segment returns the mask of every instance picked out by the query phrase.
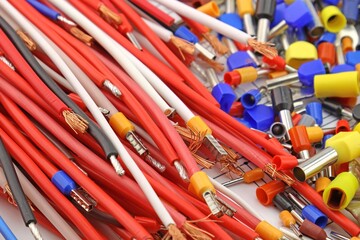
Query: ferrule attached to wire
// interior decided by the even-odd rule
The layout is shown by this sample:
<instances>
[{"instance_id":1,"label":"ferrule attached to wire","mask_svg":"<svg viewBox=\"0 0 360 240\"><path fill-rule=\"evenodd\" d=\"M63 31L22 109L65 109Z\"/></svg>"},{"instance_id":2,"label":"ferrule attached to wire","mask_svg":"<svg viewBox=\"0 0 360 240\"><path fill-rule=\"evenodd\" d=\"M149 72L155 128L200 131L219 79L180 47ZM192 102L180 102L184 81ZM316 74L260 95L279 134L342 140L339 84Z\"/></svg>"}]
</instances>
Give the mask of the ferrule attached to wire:
<instances>
[{"instance_id":1,"label":"ferrule attached to wire","mask_svg":"<svg viewBox=\"0 0 360 240\"><path fill-rule=\"evenodd\" d=\"M0 137L0 161L7 181L15 201L21 213L23 220L25 224L30 230L33 236L37 240L42 240L41 235L36 225L37 221L30 206L28 202L21 186L17 175L15 171L13 163L11 158L7 151L3 142Z\"/></svg>"},{"instance_id":2,"label":"ferrule attached to wire","mask_svg":"<svg viewBox=\"0 0 360 240\"><path fill-rule=\"evenodd\" d=\"M91 211L96 203L87 193L76 185L76 183L63 171L61 170L57 172L52 176L51 181L65 196L68 196L74 199L76 203L82 207L82 208L88 212Z\"/></svg>"},{"instance_id":3,"label":"ferrule attached to wire","mask_svg":"<svg viewBox=\"0 0 360 240\"><path fill-rule=\"evenodd\" d=\"M196 135L202 137L205 145L211 152L216 158L217 161L221 161L225 159L228 155L226 151L224 149L219 143L212 135L212 131L202 119L198 116L193 116L187 123L188 128Z\"/></svg>"},{"instance_id":4,"label":"ferrule attached to wire","mask_svg":"<svg viewBox=\"0 0 360 240\"><path fill-rule=\"evenodd\" d=\"M62 22L70 26L76 26L76 24L72 21L63 16L58 12L52 9L38 1L34 0L27 0L27 2L31 5L37 10L44 15L53 20Z\"/></svg>"}]
</instances>

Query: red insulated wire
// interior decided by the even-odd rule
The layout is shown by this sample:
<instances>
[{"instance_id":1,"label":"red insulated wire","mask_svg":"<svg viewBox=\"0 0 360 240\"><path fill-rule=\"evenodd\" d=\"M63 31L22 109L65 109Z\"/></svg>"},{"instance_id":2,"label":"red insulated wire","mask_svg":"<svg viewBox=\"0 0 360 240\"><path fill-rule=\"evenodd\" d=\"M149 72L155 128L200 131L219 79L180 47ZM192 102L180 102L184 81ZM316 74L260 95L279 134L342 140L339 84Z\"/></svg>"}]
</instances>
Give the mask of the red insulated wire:
<instances>
[{"instance_id":1,"label":"red insulated wire","mask_svg":"<svg viewBox=\"0 0 360 240\"><path fill-rule=\"evenodd\" d=\"M77 0L71 0L70 2L77 8L93 22L99 26L113 38L133 54L159 76L162 78L168 78L174 81L178 80L183 81L182 79L159 60L155 58L144 50L142 52L135 47L125 38L120 34L113 28L102 19L94 13L85 5L81 2ZM188 83L192 87L209 101L217 106L218 104L208 91L206 89L186 67L179 61L160 39L148 28L147 29L155 36L153 36L159 43L167 54L166 58L172 59L172 62L174 62L174 69L178 69L180 74ZM123 12L131 22L132 20L130 17L126 15L128 13L123 11ZM139 16L137 16L143 24L143 27L146 27ZM130 7L128 10L134 12ZM117 2L113 2L115 6Z\"/></svg>"},{"instance_id":2,"label":"red insulated wire","mask_svg":"<svg viewBox=\"0 0 360 240\"><path fill-rule=\"evenodd\" d=\"M218 120L216 125L211 121L205 119L213 119L211 113L207 112L206 109L200 107L196 107L196 110L199 111L208 125L213 131L215 136L228 145L232 147L246 158L262 168L270 161L271 157L259 148L253 142L248 139L238 135L235 135L236 131L227 131L223 128L227 126L222 122ZM250 129L246 128L249 133L255 136L263 141L267 141L256 133L251 131ZM187 99L183 98L188 106L193 105L195 109L195 104L193 104ZM250 140L254 140L253 138Z\"/></svg>"},{"instance_id":3,"label":"red insulated wire","mask_svg":"<svg viewBox=\"0 0 360 240\"><path fill-rule=\"evenodd\" d=\"M42 170L50 179L58 172L58 169L51 163L45 157L26 137L19 132L18 128L11 123L4 115L0 113L0 126L18 145L25 151L27 155L31 157L33 160Z\"/></svg>"},{"instance_id":4,"label":"red insulated wire","mask_svg":"<svg viewBox=\"0 0 360 240\"><path fill-rule=\"evenodd\" d=\"M105 31L113 38L121 44L148 66L165 81L168 85L182 93L190 99L192 99L199 106L205 107L206 110L211 114L215 116L225 122L227 126L233 126L232 129L234 129L236 133L242 134L251 139L257 144L261 145L273 155L283 155L284 151L278 148L274 148L273 145L253 133L247 128L231 117L204 99L200 96L192 89L180 81L176 81L180 77L171 71L159 61L152 61L153 57L145 52L142 52L137 49L117 32L109 26L100 18L89 11L77 1L74 1L74 5L84 14Z\"/></svg>"},{"instance_id":5,"label":"red insulated wire","mask_svg":"<svg viewBox=\"0 0 360 240\"><path fill-rule=\"evenodd\" d=\"M46 35L50 39L60 48L64 51L64 53L70 57L97 85L98 87L102 87L103 83L106 79L105 75L100 72L91 64L75 49L66 42L54 31L48 25L49 20L37 11L29 4L24 2L14 1L10 1L13 6L15 7L28 19Z\"/></svg>"},{"instance_id":6,"label":"red insulated wire","mask_svg":"<svg viewBox=\"0 0 360 240\"><path fill-rule=\"evenodd\" d=\"M206 88L202 84L186 66L177 58L154 32L147 25L141 18L125 1L121 0L111 0L117 8L118 7L139 30L152 44L159 52L169 63L186 81L192 88L212 104L219 105L216 101Z\"/></svg>"},{"instance_id":7,"label":"red insulated wire","mask_svg":"<svg viewBox=\"0 0 360 240\"><path fill-rule=\"evenodd\" d=\"M183 162L190 175L199 170L197 165L190 152L180 136L179 135L169 121L158 107L150 97L133 81L118 67L100 54L98 56L113 72L117 77L134 95L146 108L150 112L157 124L162 130L166 136L173 146L176 146L176 150L180 158ZM109 95L109 99L116 100L110 97ZM115 105L117 103L114 101Z\"/></svg>"},{"instance_id":8,"label":"red insulated wire","mask_svg":"<svg viewBox=\"0 0 360 240\"><path fill-rule=\"evenodd\" d=\"M99 6L104 3L100 2L102 1L96 0L86 0L86 4L93 8L93 9L98 10Z\"/></svg>"},{"instance_id":9,"label":"red insulated wire","mask_svg":"<svg viewBox=\"0 0 360 240\"><path fill-rule=\"evenodd\" d=\"M246 138L251 139L252 143L258 144L266 149L270 154L275 155L280 155L289 154L282 150L284 149L274 147L274 145L268 142L268 141L252 131L232 117L226 113L211 104L207 101L201 97L189 87L186 84L173 81L171 83L170 81L166 83L168 83L172 89L177 91L177 96L183 96L182 100L186 102L190 107L198 112L204 112L213 119L219 124L220 122L225 124L227 130L232 133L239 137L245 136ZM191 101L188 100L191 99Z\"/></svg>"},{"instance_id":10,"label":"red insulated wire","mask_svg":"<svg viewBox=\"0 0 360 240\"><path fill-rule=\"evenodd\" d=\"M173 25L175 20L169 15L153 5L146 0L129 0L148 14L152 16L164 24L169 27Z\"/></svg>"},{"instance_id":11,"label":"red insulated wire","mask_svg":"<svg viewBox=\"0 0 360 240\"><path fill-rule=\"evenodd\" d=\"M237 211L234 213L234 217L242 222L248 226L252 229L255 229L256 227L261 221L250 213L245 209L239 205L233 203L226 195L221 192L217 191L218 197L232 206Z\"/></svg>"},{"instance_id":12,"label":"red insulated wire","mask_svg":"<svg viewBox=\"0 0 360 240\"><path fill-rule=\"evenodd\" d=\"M156 74L162 79L167 78L171 79L171 81L185 81L165 64L157 58L152 55L144 49L141 51L138 49L123 36L100 17L93 12L85 5L78 1L71 3L95 24L108 34L112 38L125 48L142 62L146 65Z\"/></svg>"},{"instance_id":13,"label":"red insulated wire","mask_svg":"<svg viewBox=\"0 0 360 240\"><path fill-rule=\"evenodd\" d=\"M11 155L24 169L31 177L35 182L50 199L52 201L58 206L61 212L67 216L87 239L104 239L94 228L87 220L69 201L65 196L61 194L58 190L50 181L47 177L37 166L32 160L11 138L0 128L0 135L6 147L9 151ZM1 101L5 99L6 97L0 93Z\"/></svg>"},{"instance_id":14,"label":"red insulated wire","mask_svg":"<svg viewBox=\"0 0 360 240\"><path fill-rule=\"evenodd\" d=\"M62 111L70 109L42 82L42 81L23 58L16 48L12 43L7 37L5 33L0 29L0 36L1 40L0 42L0 46L4 51L9 60L13 63L17 70L17 71L21 73L24 78L28 81L33 88L48 104L52 106L57 113L61 115Z\"/></svg>"},{"instance_id":15,"label":"red insulated wire","mask_svg":"<svg viewBox=\"0 0 360 240\"><path fill-rule=\"evenodd\" d=\"M178 75L174 71L161 61L157 58L152 55L144 49L141 51L138 49L123 36L100 17L93 12L85 5L78 1L77 2L71 3L95 24L108 34L112 38L125 48L151 69L158 76L163 79L167 78L172 81L183 81L185 80Z\"/></svg>"},{"instance_id":16,"label":"red insulated wire","mask_svg":"<svg viewBox=\"0 0 360 240\"><path fill-rule=\"evenodd\" d=\"M150 116L147 113L146 109L142 107L129 91L125 88L123 84L119 82L113 74L108 70L106 68L100 61L97 62L93 60L97 67L102 69L112 82L115 85L119 88L122 93L122 99L131 109L137 116L144 127L154 139L162 152L171 163L178 158L176 153L174 149L170 144L165 138L165 137L158 127L152 120ZM83 54L87 54L88 58L93 59L97 59L86 47L82 48L77 45L78 48L81 49ZM66 35L67 33L60 29L57 30L62 34ZM90 71L94 68L88 66L88 70ZM25 11L23 12L28 12L27 10L21 9ZM49 20L44 19L45 22ZM33 13L29 11L31 14ZM49 28L45 28L45 30ZM74 40L74 42L78 40Z\"/></svg>"},{"instance_id":17,"label":"red insulated wire","mask_svg":"<svg viewBox=\"0 0 360 240\"><path fill-rule=\"evenodd\" d=\"M200 216L194 216L194 212L196 208L194 208L193 203L198 202L204 206L206 210L206 215L211 214L207 206L201 202L194 199L187 194L183 194L179 197L179 188L171 184L167 184L167 180L160 176L157 172L147 165L140 160L133 152L133 157L136 162L142 170L150 183L154 188L155 191L166 201L170 203L181 212L193 219L200 219L205 218ZM230 220L225 223L228 228L234 229L239 228L238 233L242 233L238 236L250 236L255 237L254 232L245 225L241 223L233 222ZM218 225L212 225L210 226L206 224L201 225L198 223L203 229L210 232L216 236L215 239L223 239L227 237ZM183 197L187 196L188 202ZM197 214L200 214L200 211L196 210ZM157 180L162 179L161 182Z\"/></svg>"},{"instance_id":18,"label":"red insulated wire","mask_svg":"<svg viewBox=\"0 0 360 240\"><path fill-rule=\"evenodd\" d=\"M123 239L125 240L129 240L133 239L131 234L127 231L125 229L119 228L112 226L110 226L114 232L118 235Z\"/></svg>"},{"instance_id":19,"label":"red insulated wire","mask_svg":"<svg viewBox=\"0 0 360 240\"><path fill-rule=\"evenodd\" d=\"M206 218L206 215L202 213L198 210L190 203L182 198L175 195L173 191L167 187L163 186L165 180L150 167L144 163L142 159L133 152L129 151L129 153L134 160L144 173L144 167L147 171L151 171L153 177L149 177L151 176L145 172L145 176L156 192L161 198L168 202L182 213L190 218L194 220ZM204 222L198 225L205 230L215 234L218 238L215 239L226 239L227 234L213 222ZM112 185L107 185L108 188L112 189L116 189L120 190L121 186L118 182L120 178L115 178L113 173L109 173L109 175L103 175L108 177L107 182ZM159 179L163 179L160 182Z\"/></svg>"},{"instance_id":20,"label":"red insulated wire","mask_svg":"<svg viewBox=\"0 0 360 240\"><path fill-rule=\"evenodd\" d=\"M40 106L48 112L54 112L53 108L52 108L40 97L26 80L16 72L9 68L6 64L1 61L0 62L0 71L4 78L10 83L22 92L24 93L35 102L36 102L36 104Z\"/></svg>"},{"instance_id":21,"label":"red insulated wire","mask_svg":"<svg viewBox=\"0 0 360 240\"><path fill-rule=\"evenodd\" d=\"M98 204L108 212L137 238L142 239L152 239L151 235L139 224L120 206L99 187L86 176L59 151L46 137L41 134L31 122L13 102L7 101L3 98L3 104L7 111L22 129L42 151L52 157L52 160L71 177L76 182L85 189L98 200ZM40 114L44 120L48 116L29 99L11 86L4 80L0 79L0 90L27 111L30 111L33 115ZM50 121L48 118L46 121Z\"/></svg>"}]
</instances>

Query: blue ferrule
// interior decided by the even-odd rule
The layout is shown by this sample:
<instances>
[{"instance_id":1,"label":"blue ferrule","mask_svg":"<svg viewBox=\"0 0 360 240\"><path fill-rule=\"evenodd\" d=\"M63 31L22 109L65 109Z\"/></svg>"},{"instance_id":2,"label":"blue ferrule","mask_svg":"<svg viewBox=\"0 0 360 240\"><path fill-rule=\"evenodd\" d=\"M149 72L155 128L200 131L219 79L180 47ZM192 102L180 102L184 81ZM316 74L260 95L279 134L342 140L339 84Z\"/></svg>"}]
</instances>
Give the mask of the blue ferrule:
<instances>
[{"instance_id":1,"label":"blue ferrule","mask_svg":"<svg viewBox=\"0 0 360 240\"><path fill-rule=\"evenodd\" d=\"M193 33L186 27L184 26L180 26L174 33L174 35L187 41L196 44L194 43L198 43L199 41L198 37Z\"/></svg>"},{"instance_id":2,"label":"blue ferrule","mask_svg":"<svg viewBox=\"0 0 360 240\"><path fill-rule=\"evenodd\" d=\"M313 205L307 205L302 211L302 217L306 219L322 228L325 228L327 224L328 220L328 217Z\"/></svg>"},{"instance_id":3,"label":"blue ferrule","mask_svg":"<svg viewBox=\"0 0 360 240\"><path fill-rule=\"evenodd\" d=\"M44 15L52 19L53 20L57 20L57 19L60 15L60 13L54 10L43 4L42 3L35 0L28 0L26 1L30 4L37 10Z\"/></svg>"},{"instance_id":4,"label":"blue ferrule","mask_svg":"<svg viewBox=\"0 0 360 240\"><path fill-rule=\"evenodd\" d=\"M239 51L230 55L227 59L227 64L229 71L231 71L235 69L240 68L251 66L255 68L257 67L256 63L254 61L246 51Z\"/></svg>"},{"instance_id":5,"label":"blue ferrule","mask_svg":"<svg viewBox=\"0 0 360 240\"><path fill-rule=\"evenodd\" d=\"M244 112L243 116L246 121L250 123L251 127L262 131L268 131L275 119L275 115L272 107L271 107L264 105L256 105L254 108L250 109L245 109Z\"/></svg>"},{"instance_id":6,"label":"blue ferrule","mask_svg":"<svg viewBox=\"0 0 360 240\"><path fill-rule=\"evenodd\" d=\"M287 23L290 26L294 28L302 28L306 26L312 22L313 20L312 16L306 4L301 0L297 0L291 4L287 7L285 12L284 15L284 19Z\"/></svg>"},{"instance_id":7,"label":"blue ferrule","mask_svg":"<svg viewBox=\"0 0 360 240\"><path fill-rule=\"evenodd\" d=\"M76 189L76 184L64 171L60 170L61 171L56 172L51 179L51 181L63 194L68 196L72 190Z\"/></svg>"},{"instance_id":8,"label":"blue ferrule","mask_svg":"<svg viewBox=\"0 0 360 240\"><path fill-rule=\"evenodd\" d=\"M349 51L351 52L347 52L345 56L345 60L346 64L350 65L355 66L359 63L360 63L360 51Z\"/></svg>"},{"instance_id":9,"label":"blue ferrule","mask_svg":"<svg viewBox=\"0 0 360 240\"><path fill-rule=\"evenodd\" d=\"M327 74L324 66L321 60L314 60L312 61L307 62L303 64L302 64L298 70L298 74L300 82L304 85L310 87L312 87L314 83L314 77L317 75Z\"/></svg>"},{"instance_id":10,"label":"blue ferrule","mask_svg":"<svg viewBox=\"0 0 360 240\"><path fill-rule=\"evenodd\" d=\"M258 89L253 89L245 93L241 96L240 100L242 104L245 109L251 109L255 107L261 99L262 97L262 95Z\"/></svg>"},{"instance_id":11,"label":"blue ferrule","mask_svg":"<svg viewBox=\"0 0 360 240\"><path fill-rule=\"evenodd\" d=\"M317 125L320 126L321 126L323 122L322 109L322 104L319 102L311 102L306 105L306 113L311 116L315 119Z\"/></svg>"},{"instance_id":12,"label":"blue ferrule","mask_svg":"<svg viewBox=\"0 0 360 240\"><path fill-rule=\"evenodd\" d=\"M339 73L344 72L355 71L355 66L347 64L340 64L342 65L337 65L332 68L331 73Z\"/></svg>"},{"instance_id":13,"label":"blue ferrule","mask_svg":"<svg viewBox=\"0 0 360 240\"><path fill-rule=\"evenodd\" d=\"M339 0L323 0L323 3L330 5L332 5L337 6L339 2ZM347 0L343 0L345 1Z\"/></svg>"},{"instance_id":14,"label":"blue ferrule","mask_svg":"<svg viewBox=\"0 0 360 240\"><path fill-rule=\"evenodd\" d=\"M220 107L224 112L229 113L230 110L232 105L236 98L236 95L230 85L224 83L220 83L213 87L212 92L213 97L215 98L220 105Z\"/></svg>"},{"instance_id":15,"label":"blue ferrule","mask_svg":"<svg viewBox=\"0 0 360 240\"><path fill-rule=\"evenodd\" d=\"M344 0L343 3L342 11L344 15L345 15L348 20L355 22L358 20L359 11L358 6L360 4L360 0Z\"/></svg>"}]
</instances>

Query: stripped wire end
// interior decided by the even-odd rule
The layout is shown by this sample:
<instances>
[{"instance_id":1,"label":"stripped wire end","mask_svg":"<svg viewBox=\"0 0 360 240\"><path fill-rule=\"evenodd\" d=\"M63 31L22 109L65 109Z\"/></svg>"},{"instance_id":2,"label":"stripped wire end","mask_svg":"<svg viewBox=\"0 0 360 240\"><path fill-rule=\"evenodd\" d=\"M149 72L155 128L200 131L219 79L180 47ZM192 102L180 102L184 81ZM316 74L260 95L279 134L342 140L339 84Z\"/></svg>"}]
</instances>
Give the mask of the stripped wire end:
<instances>
[{"instance_id":1,"label":"stripped wire end","mask_svg":"<svg viewBox=\"0 0 360 240\"><path fill-rule=\"evenodd\" d=\"M112 165L115 170L115 171L119 176L123 176L125 174L125 170L123 168L115 155L111 155L110 157L110 161Z\"/></svg>"},{"instance_id":2,"label":"stripped wire end","mask_svg":"<svg viewBox=\"0 0 360 240\"><path fill-rule=\"evenodd\" d=\"M111 25L115 27L116 28L118 28L119 25L122 24L122 20L120 16L107 7L107 6L103 4L102 3L98 9L102 18Z\"/></svg>"},{"instance_id":3,"label":"stripped wire end","mask_svg":"<svg viewBox=\"0 0 360 240\"><path fill-rule=\"evenodd\" d=\"M36 44L27 34L20 30L17 30L17 33L19 36L23 41L27 47L30 51L35 51L37 49L37 45Z\"/></svg>"},{"instance_id":4,"label":"stripped wire end","mask_svg":"<svg viewBox=\"0 0 360 240\"><path fill-rule=\"evenodd\" d=\"M271 59L272 59L277 56L278 56L278 52L277 51L274 47L274 44L267 42L266 43L260 42L253 38L249 38L247 42L250 47L254 49L254 50Z\"/></svg>"},{"instance_id":5,"label":"stripped wire end","mask_svg":"<svg viewBox=\"0 0 360 240\"><path fill-rule=\"evenodd\" d=\"M174 165L179 174L179 175L181 178L182 179L185 181L189 181L189 178L186 170L184 166L178 161L174 161Z\"/></svg>"},{"instance_id":6,"label":"stripped wire end","mask_svg":"<svg viewBox=\"0 0 360 240\"><path fill-rule=\"evenodd\" d=\"M223 211L222 213L221 207L216 198L213 192L209 191L205 191L203 194L203 197L206 203L212 214L213 215L219 218L219 217L223 216Z\"/></svg>"},{"instance_id":7,"label":"stripped wire end","mask_svg":"<svg viewBox=\"0 0 360 240\"><path fill-rule=\"evenodd\" d=\"M141 156L145 154L148 154L148 150L147 148L133 131L129 131L126 135L126 138L127 140L134 149L135 149L139 156Z\"/></svg>"},{"instance_id":8,"label":"stripped wire end","mask_svg":"<svg viewBox=\"0 0 360 240\"><path fill-rule=\"evenodd\" d=\"M225 69L224 65L220 63L215 61L208 58L202 54L201 53L196 56L203 61L216 71L218 73L220 73L224 71Z\"/></svg>"},{"instance_id":9,"label":"stripped wire end","mask_svg":"<svg viewBox=\"0 0 360 240\"><path fill-rule=\"evenodd\" d=\"M176 110L175 109L170 107L171 108L167 108L164 112L164 113L168 118L172 118L175 114Z\"/></svg>"},{"instance_id":10,"label":"stripped wire end","mask_svg":"<svg viewBox=\"0 0 360 240\"><path fill-rule=\"evenodd\" d=\"M186 240L186 238L180 230L174 224L170 224L168 228L168 232L166 234L163 238L163 240Z\"/></svg>"},{"instance_id":11,"label":"stripped wire end","mask_svg":"<svg viewBox=\"0 0 360 240\"><path fill-rule=\"evenodd\" d=\"M4 63L11 69L14 71L15 71L15 67L14 66L6 57L2 56L0 56L0 60Z\"/></svg>"},{"instance_id":12,"label":"stripped wire end","mask_svg":"<svg viewBox=\"0 0 360 240\"><path fill-rule=\"evenodd\" d=\"M88 122L83 118L79 115L69 110L65 110L62 112L63 118L64 116L65 121L75 133L81 132L79 133L84 133L87 131L88 127Z\"/></svg>"},{"instance_id":13,"label":"stripped wire end","mask_svg":"<svg viewBox=\"0 0 360 240\"><path fill-rule=\"evenodd\" d=\"M205 38L205 39L208 43L209 42L212 47L215 51L216 52L221 55L225 55L225 54L229 53L229 48L220 41L217 37L210 33L205 33L201 35Z\"/></svg>"},{"instance_id":14,"label":"stripped wire end","mask_svg":"<svg viewBox=\"0 0 360 240\"><path fill-rule=\"evenodd\" d=\"M122 94L120 90L119 90L117 86L115 86L110 80L106 80L103 82L103 86L109 90L115 97L119 98Z\"/></svg>"},{"instance_id":15,"label":"stripped wire end","mask_svg":"<svg viewBox=\"0 0 360 240\"><path fill-rule=\"evenodd\" d=\"M277 171L276 170L276 166L273 164L269 163L265 165L265 167L264 172L270 175L274 180L279 179L286 183L289 186L293 185L295 182L295 180L289 176L284 173Z\"/></svg>"},{"instance_id":16,"label":"stripped wire end","mask_svg":"<svg viewBox=\"0 0 360 240\"><path fill-rule=\"evenodd\" d=\"M59 15L57 18L57 20L62 22L68 25L73 26L77 26L77 24L63 16Z\"/></svg>"},{"instance_id":17,"label":"stripped wire end","mask_svg":"<svg viewBox=\"0 0 360 240\"><path fill-rule=\"evenodd\" d=\"M34 222L31 222L28 226L28 227L30 230L34 238L34 239L38 240L42 240L43 239L41 235L39 230Z\"/></svg>"},{"instance_id":18,"label":"stripped wire end","mask_svg":"<svg viewBox=\"0 0 360 240\"><path fill-rule=\"evenodd\" d=\"M214 60L216 59L216 55L208 50L208 49L204 47L199 43L195 43L194 45L196 50L206 58L210 60Z\"/></svg>"},{"instance_id":19,"label":"stripped wire end","mask_svg":"<svg viewBox=\"0 0 360 240\"><path fill-rule=\"evenodd\" d=\"M100 107L98 107L99 111L105 116L109 116L110 112L110 110Z\"/></svg>"},{"instance_id":20,"label":"stripped wire end","mask_svg":"<svg viewBox=\"0 0 360 240\"><path fill-rule=\"evenodd\" d=\"M83 31L77 27L71 27L69 30L70 33L75 37L84 43L88 46L92 46L94 42L94 38L91 36L87 34Z\"/></svg>"},{"instance_id":21,"label":"stripped wire end","mask_svg":"<svg viewBox=\"0 0 360 240\"><path fill-rule=\"evenodd\" d=\"M204 230L199 228L192 223L193 222L195 222L196 221L185 221L182 228L185 233L192 239L211 240L214 238L214 235ZM202 220L198 220L197 222L202 222ZM204 222L207 220L203 220Z\"/></svg>"},{"instance_id":22,"label":"stripped wire end","mask_svg":"<svg viewBox=\"0 0 360 240\"><path fill-rule=\"evenodd\" d=\"M126 35L130 41L135 47L141 51L143 50L142 47L135 36L132 32L127 32Z\"/></svg>"},{"instance_id":23,"label":"stripped wire end","mask_svg":"<svg viewBox=\"0 0 360 240\"><path fill-rule=\"evenodd\" d=\"M192 153L193 156L197 163L198 164L207 169L211 169L215 164L215 163L208 160L200 156L195 153Z\"/></svg>"},{"instance_id":24,"label":"stripped wire end","mask_svg":"<svg viewBox=\"0 0 360 240\"><path fill-rule=\"evenodd\" d=\"M190 55L194 55L195 53L195 48L194 44L183 39L179 38L175 36L171 36L170 41L176 48L178 48L181 54L184 52ZM185 58L184 56L181 57Z\"/></svg>"},{"instance_id":25,"label":"stripped wire end","mask_svg":"<svg viewBox=\"0 0 360 240\"><path fill-rule=\"evenodd\" d=\"M166 167L158 161L155 159L149 154L147 156L146 154L145 160L148 162L160 172L164 172L166 169Z\"/></svg>"},{"instance_id":26,"label":"stripped wire end","mask_svg":"<svg viewBox=\"0 0 360 240\"><path fill-rule=\"evenodd\" d=\"M90 212L94 207L95 204L96 206L96 201L90 197L88 193L86 193L83 189L79 188L77 189L75 189L70 192L70 197L75 200L77 204L81 206L86 212Z\"/></svg>"}]
</instances>

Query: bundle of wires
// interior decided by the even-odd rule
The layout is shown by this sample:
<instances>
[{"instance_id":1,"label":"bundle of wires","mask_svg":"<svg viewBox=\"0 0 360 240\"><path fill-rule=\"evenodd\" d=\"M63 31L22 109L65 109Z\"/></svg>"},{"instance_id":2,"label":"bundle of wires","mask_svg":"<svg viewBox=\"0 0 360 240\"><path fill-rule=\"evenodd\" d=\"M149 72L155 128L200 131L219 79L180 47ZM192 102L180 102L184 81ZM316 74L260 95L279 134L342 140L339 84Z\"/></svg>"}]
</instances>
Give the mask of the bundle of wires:
<instances>
[{"instance_id":1,"label":"bundle of wires","mask_svg":"<svg viewBox=\"0 0 360 240\"><path fill-rule=\"evenodd\" d=\"M36 239L42 239L35 225L37 219L40 224L66 239L277 239L282 239L284 234L261 217L251 204L207 175L203 168L222 166L215 171L225 171L242 176L237 164L238 153L265 171L273 170L270 177L276 177L293 187L352 235L359 235L360 228L339 212L330 211L308 185L293 181L291 172L279 172L272 168L271 161L274 155L289 156L280 143L274 144L256 131L251 130L220 109L219 104L200 80L183 62L200 58L207 69L219 63L195 54L194 45L173 35L169 28L176 23L173 17L157 7L154 1L130 1L150 11L144 13L131 3L121 0L0 0L0 76L0 160L4 174L0 173L1 188L11 187L7 194L13 196L24 217L25 225L31 229ZM271 59L277 53L268 43L259 43L249 35L203 14L177 1L155 0L182 15L184 21L199 35L217 46L214 51L222 56L229 50L207 30L206 26L227 37L248 45ZM0 231L8 240L15 238L0 216ZM148 14L155 14L161 21L161 25L149 19ZM76 28L78 34L71 33L70 28ZM92 38L90 44L84 38ZM28 206L31 201L33 210Z\"/></svg>"}]
</instances>

